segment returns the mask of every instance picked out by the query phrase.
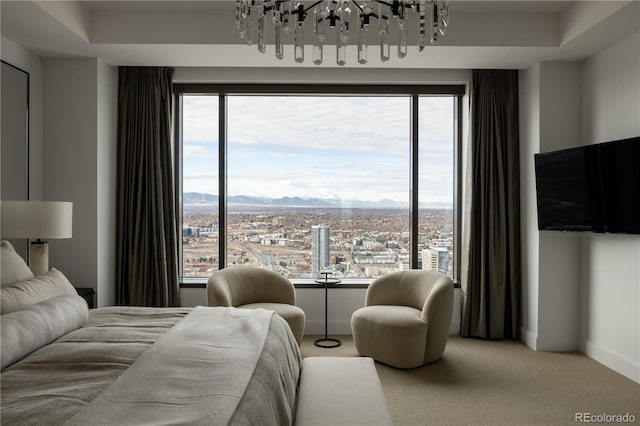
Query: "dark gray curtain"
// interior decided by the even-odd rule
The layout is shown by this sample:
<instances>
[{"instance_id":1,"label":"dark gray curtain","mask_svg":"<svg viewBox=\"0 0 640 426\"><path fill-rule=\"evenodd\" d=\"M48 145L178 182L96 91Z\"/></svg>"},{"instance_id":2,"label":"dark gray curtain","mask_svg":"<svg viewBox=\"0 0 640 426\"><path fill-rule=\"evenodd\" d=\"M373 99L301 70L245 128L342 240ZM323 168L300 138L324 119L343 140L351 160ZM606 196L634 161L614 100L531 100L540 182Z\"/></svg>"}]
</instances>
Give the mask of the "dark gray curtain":
<instances>
[{"instance_id":1,"label":"dark gray curtain","mask_svg":"<svg viewBox=\"0 0 640 426\"><path fill-rule=\"evenodd\" d=\"M162 307L179 305L178 257L173 152L171 132L172 126L172 81L173 69L148 67L119 67L118 117L117 236L117 272L116 303L122 305Z\"/></svg>"},{"instance_id":2,"label":"dark gray curtain","mask_svg":"<svg viewBox=\"0 0 640 426\"><path fill-rule=\"evenodd\" d=\"M461 333L464 337L478 337L487 339L504 338L518 338L519 332L521 271L520 266L520 226L518 74L516 70L473 70L471 123L472 199L470 226L469 268L464 299Z\"/></svg>"}]
</instances>

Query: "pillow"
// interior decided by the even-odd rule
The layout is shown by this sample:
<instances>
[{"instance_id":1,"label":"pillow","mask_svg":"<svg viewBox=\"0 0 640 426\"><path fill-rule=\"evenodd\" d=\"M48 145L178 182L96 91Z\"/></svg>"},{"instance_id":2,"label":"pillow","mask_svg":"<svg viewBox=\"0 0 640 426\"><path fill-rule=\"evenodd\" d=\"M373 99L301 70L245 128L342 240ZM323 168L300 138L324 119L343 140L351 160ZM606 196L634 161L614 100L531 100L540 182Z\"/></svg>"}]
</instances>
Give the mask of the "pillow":
<instances>
[{"instance_id":1,"label":"pillow","mask_svg":"<svg viewBox=\"0 0 640 426\"><path fill-rule=\"evenodd\" d=\"M37 304L32 305L25 309L2 316L0 323L0 370L22 359L31 353L64 335L83 326L88 318L88 307L86 301L78 295L61 295Z\"/></svg>"},{"instance_id":2,"label":"pillow","mask_svg":"<svg viewBox=\"0 0 640 426\"><path fill-rule=\"evenodd\" d=\"M7 241L2 241L0 244L0 277L0 286L4 287L6 285L16 282L34 278L33 274L25 262L16 252L13 246Z\"/></svg>"},{"instance_id":3,"label":"pillow","mask_svg":"<svg viewBox=\"0 0 640 426\"><path fill-rule=\"evenodd\" d=\"M77 295L77 292L73 286L62 273L54 268L51 268L48 272L42 275L31 279L15 282L0 289L0 314L4 315L13 312L28 308L30 306L51 298L64 294Z\"/></svg>"}]
</instances>

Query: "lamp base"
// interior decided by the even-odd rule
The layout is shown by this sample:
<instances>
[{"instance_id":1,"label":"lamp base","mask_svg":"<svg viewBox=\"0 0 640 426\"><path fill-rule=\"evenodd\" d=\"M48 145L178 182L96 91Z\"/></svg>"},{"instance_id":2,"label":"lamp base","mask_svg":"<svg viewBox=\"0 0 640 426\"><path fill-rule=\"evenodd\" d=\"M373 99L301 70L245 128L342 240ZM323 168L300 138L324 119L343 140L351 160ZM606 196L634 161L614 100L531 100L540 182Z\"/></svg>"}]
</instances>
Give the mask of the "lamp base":
<instances>
[{"instance_id":1,"label":"lamp base","mask_svg":"<svg viewBox=\"0 0 640 426\"><path fill-rule=\"evenodd\" d=\"M35 276L39 276L45 274L49 269L48 243L45 241L40 241L35 242L31 242L30 247L29 266L32 272Z\"/></svg>"}]
</instances>

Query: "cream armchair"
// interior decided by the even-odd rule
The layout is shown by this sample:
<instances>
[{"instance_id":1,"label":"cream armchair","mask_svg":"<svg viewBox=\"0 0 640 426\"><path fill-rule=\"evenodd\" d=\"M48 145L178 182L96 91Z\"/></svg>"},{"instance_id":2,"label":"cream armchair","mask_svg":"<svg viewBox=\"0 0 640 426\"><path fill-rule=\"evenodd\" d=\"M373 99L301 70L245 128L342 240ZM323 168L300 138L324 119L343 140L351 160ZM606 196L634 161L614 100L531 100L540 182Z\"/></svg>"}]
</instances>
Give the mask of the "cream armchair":
<instances>
[{"instance_id":1,"label":"cream armchair","mask_svg":"<svg viewBox=\"0 0 640 426\"><path fill-rule=\"evenodd\" d=\"M417 367L440 359L444 352L451 324L453 301L453 281L445 275L434 271L408 270L388 274L371 283L366 294L365 307L358 309L353 315L351 321L352 332L356 349L360 354L392 366L405 369Z\"/></svg>"},{"instance_id":2,"label":"cream armchair","mask_svg":"<svg viewBox=\"0 0 640 426\"><path fill-rule=\"evenodd\" d=\"M207 288L208 306L218 306L246 308L261 308L274 311L286 320L290 327L296 340L300 344L304 333L305 321L305 314L303 310L295 305L296 299L294 286L289 280L277 273L264 269L252 267L238 267L219 270L212 274L208 281Z\"/></svg>"}]
</instances>

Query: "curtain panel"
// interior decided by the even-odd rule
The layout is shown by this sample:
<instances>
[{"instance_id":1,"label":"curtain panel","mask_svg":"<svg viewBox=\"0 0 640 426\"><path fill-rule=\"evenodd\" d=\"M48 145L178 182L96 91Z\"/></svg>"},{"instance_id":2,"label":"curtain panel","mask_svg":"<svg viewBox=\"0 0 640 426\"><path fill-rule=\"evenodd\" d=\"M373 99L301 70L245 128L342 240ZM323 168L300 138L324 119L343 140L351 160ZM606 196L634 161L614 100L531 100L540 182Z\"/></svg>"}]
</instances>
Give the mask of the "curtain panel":
<instances>
[{"instance_id":1,"label":"curtain panel","mask_svg":"<svg viewBox=\"0 0 640 426\"><path fill-rule=\"evenodd\" d=\"M461 329L461 336L490 339L519 337L521 276L520 241L519 146L518 73L514 70L474 70L471 103L471 135L472 199L469 235L468 276L463 291L464 300Z\"/></svg>"},{"instance_id":2,"label":"curtain panel","mask_svg":"<svg viewBox=\"0 0 640 426\"><path fill-rule=\"evenodd\" d=\"M150 67L119 67L118 113L117 236L117 266L116 304L124 305L158 307L179 306L178 252L176 223L176 204L172 136L172 83L173 69Z\"/></svg>"}]
</instances>

